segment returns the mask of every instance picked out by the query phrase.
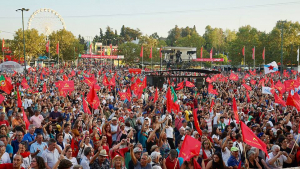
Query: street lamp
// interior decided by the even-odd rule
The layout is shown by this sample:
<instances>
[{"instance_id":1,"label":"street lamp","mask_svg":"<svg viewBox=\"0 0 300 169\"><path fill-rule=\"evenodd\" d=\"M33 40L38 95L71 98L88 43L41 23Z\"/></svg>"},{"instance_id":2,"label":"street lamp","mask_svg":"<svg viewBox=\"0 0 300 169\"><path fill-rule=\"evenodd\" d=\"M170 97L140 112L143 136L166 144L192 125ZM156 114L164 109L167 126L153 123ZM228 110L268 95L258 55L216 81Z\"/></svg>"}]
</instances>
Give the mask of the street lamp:
<instances>
[{"instance_id":1,"label":"street lamp","mask_svg":"<svg viewBox=\"0 0 300 169\"><path fill-rule=\"evenodd\" d=\"M25 71L25 80L26 78L26 71L27 73L26 64L25 49L25 43L24 28L24 22L23 11L29 11L29 9L22 8L20 9L15 10L18 11L22 11L22 23L23 33L23 37L24 51L24 57Z\"/></svg>"}]
</instances>

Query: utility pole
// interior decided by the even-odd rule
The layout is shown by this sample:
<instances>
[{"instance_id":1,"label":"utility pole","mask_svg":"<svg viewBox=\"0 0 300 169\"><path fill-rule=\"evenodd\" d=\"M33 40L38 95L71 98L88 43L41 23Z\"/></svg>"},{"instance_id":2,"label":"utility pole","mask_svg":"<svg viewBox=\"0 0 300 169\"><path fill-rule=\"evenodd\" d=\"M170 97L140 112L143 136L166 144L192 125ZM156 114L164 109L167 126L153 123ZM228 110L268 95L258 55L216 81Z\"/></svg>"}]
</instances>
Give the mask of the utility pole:
<instances>
[{"instance_id":1,"label":"utility pole","mask_svg":"<svg viewBox=\"0 0 300 169\"><path fill-rule=\"evenodd\" d=\"M281 23L281 76L283 73L283 29L284 23L288 22L286 21L278 21L278 23Z\"/></svg>"}]
</instances>

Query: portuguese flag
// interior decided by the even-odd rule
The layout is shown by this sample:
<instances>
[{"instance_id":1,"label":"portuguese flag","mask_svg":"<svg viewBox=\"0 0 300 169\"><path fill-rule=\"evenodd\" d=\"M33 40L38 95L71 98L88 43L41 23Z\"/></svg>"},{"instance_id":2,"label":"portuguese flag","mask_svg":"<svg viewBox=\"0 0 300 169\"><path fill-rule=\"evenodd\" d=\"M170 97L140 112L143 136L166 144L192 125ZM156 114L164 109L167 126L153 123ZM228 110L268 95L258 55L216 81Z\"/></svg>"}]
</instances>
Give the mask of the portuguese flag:
<instances>
[{"instance_id":1,"label":"portuguese flag","mask_svg":"<svg viewBox=\"0 0 300 169\"><path fill-rule=\"evenodd\" d=\"M5 78L2 74L0 77L0 89L4 91L5 93L10 94L12 89L13 89L13 88L10 82L7 80Z\"/></svg>"}]
</instances>

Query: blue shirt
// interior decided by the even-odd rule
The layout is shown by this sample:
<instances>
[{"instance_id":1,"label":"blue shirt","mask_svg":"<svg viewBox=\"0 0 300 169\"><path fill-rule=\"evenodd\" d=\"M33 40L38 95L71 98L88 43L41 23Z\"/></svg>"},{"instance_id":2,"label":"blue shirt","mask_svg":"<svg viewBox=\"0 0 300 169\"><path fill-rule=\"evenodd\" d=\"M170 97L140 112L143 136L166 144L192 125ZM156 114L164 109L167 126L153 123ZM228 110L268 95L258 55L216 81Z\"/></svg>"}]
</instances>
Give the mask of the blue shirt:
<instances>
[{"instance_id":1,"label":"blue shirt","mask_svg":"<svg viewBox=\"0 0 300 169\"><path fill-rule=\"evenodd\" d=\"M28 134L25 134L22 141L27 141L28 143L28 148L30 151L30 147L29 142L31 142L35 140L36 134L35 132L32 136L30 133L26 133Z\"/></svg>"},{"instance_id":2,"label":"blue shirt","mask_svg":"<svg viewBox=\"0 0 300 169\"><path fill-rule=\"evenodd\" d=\"M9 144L7 144L6 148L6 152L10 154L10 153L13 154L13 147Z\"/></svg>"},{"instance_id":3,"label":"blue shirt","mask_svg":"<svg viewBox=\"0 0 300 169\"><path fill-rule=\"evenodd\" d=\"M36 155L39 156L41 157L44 150L45 146L48 147L47 144L48 143L43 142L40 144L37 143L39 142L36 142L32 144L30 148L30 153L35 153L37 150L38 149L41 151Z\"/></svg>"},{"instance_id":4,"label":"blue shirt","mask_svg":"<svg viewBox=\"0 0 300 169\"><path fill-rule=\"evenodd\" d=\"M13 155L16 154L19 148L19 143L21 143L16 140L14 140L11 142L11 146L13 147Z\"/></svg>"},{"instance_id":5,"label":"blue shirt","mask_svg":"<svg viewBox=\"0 0 300 169\"><path fill-rule=\"evenodd\" d=\"M239 164L241 160L242 159L237 160L233 155L231 155L228 160L227 163L229 168L231 165L232 167L237 166L239 166ZM243 161L242 164L240 165L243 165Z\"/></svg>"}]
</instances>

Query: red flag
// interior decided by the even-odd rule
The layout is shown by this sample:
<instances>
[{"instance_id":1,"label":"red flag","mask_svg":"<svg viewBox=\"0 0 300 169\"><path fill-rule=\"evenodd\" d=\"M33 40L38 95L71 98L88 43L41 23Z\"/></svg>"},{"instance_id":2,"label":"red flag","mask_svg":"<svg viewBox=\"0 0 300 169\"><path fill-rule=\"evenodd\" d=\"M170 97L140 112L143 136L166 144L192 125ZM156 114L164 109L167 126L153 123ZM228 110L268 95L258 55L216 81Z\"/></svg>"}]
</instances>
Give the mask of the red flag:
<instances>
[{"instance_id":1,"label":"red flag","mask_svg":"<svg viewBox=\"0 0 300 169\"><path fill-rule=\"evenodd\" d=\"M110 44L110 51L111 49L110 55L112 55L112 44Z\"/></svg>"},{"instance_id":2,"label":"red flag","mask_svg":"<svg viewBox=\"0 0 300 169\"><path fill-rule=\"evenodd\" d=\"M299 82L295 80L287 80L284 82L285 86L285 90L288 91L293 90L298 87L299 87Z\"/></svg>"},{"instance_id":3,"label":"red flag","mask_svg":"<svg viewBox=\"0 0 300 169\"><path fill-rule=\"evenodd\" d=\"M143 47L142 45L141 50L140 57L143 57L144 53Z\"/></svg>"},{"instance_id":4,"label":"red flag","mask_svg":"<svg viewBox=\"0 0 300 169\"><path fill-rule=\"evenodd\" d=\"M199 163L197 162L195 158L193 158L193 165L194 169L201 169L201 167Z\"/></svg>"},{"instance_id":5,"label":"red flag","mask_svg":"<svg viewBox=\"0 0 300 169\"><path fill-rule=\"evenodd\" d=\"M193 114L195 127L198 132L201 137L202 135L202 129L201 131L200 127L197 115L197 111L198 109L197 108L193 110Z\"/></svg>"},{"instance_id":6,"label":"red flag","mask_svg":"<svg viewBox=\"0 0 300 169\"><path fill-rule=\"evenodd\" d=\"M253 49L252 47L252 53L253 51L252 56L253 61L255 58L255 45Z\"/></svg>"},{"instance_id":7,"label":"red flag","mask_svg":"<svg viewBox=\"0 0 300 169\"><path fill-rule=\"evenodd\" d=\"M46 44L46 52L49 52L50 43L49 39Z\"/></svg>"},{"instance_id":8,"label":"red flag","mask_svg":"<svg viewBox=\"0 0 300 169\"><path fill-rule=\"evenodd\" d=\"M125 100L126 98L126 92L120 92L119 90L118 94L119 92L120 98L121 100Z\"/></svg>"},{"instance_id":9,"label":"red flag","mask_svg":"<svg viewBox=\"0 0 300 169\"><path fill-rule=\"evenodd\" d=\"M26 79L24 77L21 83L21 85L22 85L24 89L28 89L29 87L29 86Z\"/></svg>"},{"instance_id":10,"label":"red flag","mask_svg":"<svg viewBox=\"0 0 300 169\"><path fill-rule=\"evenodd\" d=\"M200 58L204 57L203 56L203 45L201 48L200 54Z\"/></svg>"},{"instance_id":11,"label":"red flag","mask_svg":"<svg viewBox=\"0 0 300 169\"><path fill-rule=\"evenodd\" d=\"M151 46L149 58L152 58L152 48Z\"/></svg>"},{"instance_id":12,"label":"red flag","mask_svg":"<svg viewBox=\"0 0 300 169\"><path fill-rule=\"evenodd\" d=\"M245 45L242 50L242 53L244 57L245 55Z\"/></svg>"},{"instance_id":13,"label":"red flag","mask_svg":"<svg viewBox=\"0 0 300 169\"><path fill-rule=\"evenodd\" d=\"M252 90L252 88L246 84L241 84L248 90Z\"/></svg>"},{"instance_id":14,"label":"red flag","mask_svg":"<svg viewBox=\"0 0 300 169\"><path fill-rule=\"evenodd\" d=\"M104 75L103 80L103 85L105 86L109 86L110 84L106 76L107 75Z\"/></svg>"},{"instance_id":15,"label":"red flag","mask_svg":"<svg viewBox=\"0 0 300 169\"><path fill-rule=\"evenodd\" d=\"M186 81L186 87L195 87L195 86L192 82Z\"/></svg>"},{"instance_id":16,"label":"red flag","mask_svg":"<svg viewBox=\"0 0 300 169\"><path fill-rule=\"evenodd\" d=\"M129 88L127 88L126 94L126 98L130 103L131 99L131 92Z\"/></svg>"},{"instance_id":17,"label":"red flag","mask_svg":"<svg viewBox=\"0 0 300 169\"><path fill-rule=\"evenodd\" d=\"M218 95L218 93L214 88L213 90L213 86L214 85L210 84L208 86L208 92L215 95Z\"/></svg>"},{"instance_id":18,"label":"red flag","mask_svg":"<svg viewBox=\"0 0 300 169\"><path fill-rule=\"evenodd\" d=\"M89 86L93 86L91 85L96 84L96 82L97 82L95 78L91 77L83 77L85 78L84 82Z\"/></svg>"},{"instance_id":19,"label":"red flag","mask_svg":"<svg viewBox=\"0 0 300 169\"><path fill-rule=\"evenodd\" d=\"M213 47L210 51L210 59L212 59L213 51Z\"/></svg>"},{"instance_id":20,"label":"red flag","mask_svg":"<svg viewBox=\"0 0 300 169\"><path fill-rule=\"evenodd\" d=\"M280 80L275 84L275 87L282 95L285 91L285 85L282 84Z\"/></svg>"},{"instance_id":21,"label":"red flag","mask_svg":"<svg viewBox=\"0 0 300 169\"><path fill-rule=\"evenodd\" d=\"M248 79L250 76L248 73L244 76L244 79Z\"/></svg>"},{"instance_id":22,"label":"red flag","mask_svg":"<svg viewBox=\"0 0 300 169\"><path fill-rule=\"evenodd\" d=\"M286 102L281 99L283 98L280 98L275 92L274 95L275 103L281 104L282 106L286 107Z\"/></svg>"},{"instance_id":23,"label":"red flag","mask_svg":"<svg viewBox=\"0 0 300 169\"><path fill-rule=\"evenodd\" d=\"M172 103L173 102L171 96L172 98L171 93L170 87L169 87L166 94L167 102L166 106L167 104L167 110L170 114L171 113L171 109Z\"/></svg>"},{"instance_id":24,"label":"red flag","mask_svg":"<svg viewBox=\"0 0 300 169\"><path fill-rule=\"evenodd\" d=\"M229 79L234 81L238 81L239 79L238 75L233 73L231 73Z\"/></svg>"},{"instance_id":25,"label":"red flag","mask_svg":"<svg viewBox=\"0 0 300 169\"><path fill-rule=\"evenodd\" d=\"M14 73L12 76L12 77L16 75L17 73L15 70Z\"/></svg>"},{"instance_id":26,"label":"red flag","mask_svg":"<svg viewBox=\"0 0 300 169\"><path fill-rule=\"evenodd\" d=\"M147 78L146 75L142 82L142 86L141 84L142 89L146 88L147 86Z\"/></svg>"},{"instance_id":27,"label":"red flag","mask_svg":"<svg viewBox=\"0 0 300 169\"><path fill-rule=\"evenodd\" d=\"M11 78L7 77L4 77L2 74L0 77L0 89L4 91L5 93L10 94L12 89L13 89L13 87L11 83L11 80L8 80Z\"/></svg>"},{"instance_id":28,"label":"red flag","mask_svg":"<svg viewBox=\"0 0 300 169\"><path fill-rule=\"evenodd\" d=\"M109 84L113 87L115 87L116 83L115 80L115 76L113 76L110 81Z\"/></svg>"},{"instance_id":29,"label":"red flag","mask_svg":"<svg viewBox=\"0 0 300 169\"><path fill-rule=\"evenodd\" d=\"M132 68L127 70L130 72L128 73L141 74L142 70L141 69L137 69Z\"/></svg>"},{"instance_id":30,"label":"red flag","mask_svg":"<svg viewBox=\"0 0 300 169\"><path fill-rule=\"evenodd\" d=\"M153 100L154 104L158 99L158 88L156 88L155 96L154 97L154 102Z\"/></svg>"},{"instance_id":31,"label":"red flag","mask_svg":"<svg viewBox=\"0 0 300 169\"><path fill-rule=\"evenodd\" d=\"M179 83L178 82L177 87L182 87L180 86L184 87L184 81L183 81Z\"/></svg>"},{"instance_id":32,"label":"red flag","mask_svg":"<svg viewBox=\"0 0 300 169\"><path fill-rule=\"evenodd\" d=\"M254 85L256 84L256 80L251 79L250 82L253 86Z\"/></svg>"},{"instance_id":33,"label":"red flag","mask_svg":"<svg viewBox=\"0 0 300 169\"><path fill-rule=\"evenodd\" d=\"M235 97L233 97L233 102L232 107L233 105L233 110L235 118L237 124L240 123L239 118L238 112L237 108L236 101Z\"/></svg>"},{"instance_id":34,"label":"red flag","mask_svg":"<svg viewBox=\"0 0 300 169\"><path fill-rule=\"evenodd\" d=\"M72 69L71 74L72 77L76 75L75 71L73 70Z\"/></svg>"},{"instance_id":35,"label":"red flag","mask_svg":"<svg viewBox=\"0 0 300 169\"><path fill-rule=\"evenodd\" d=\"M46 82L44 82L42 92L45 93L47 92L47 89Z\"/></svg>"},{"instance_id":36,"label":"red flag","mask_svg":"<svg viewBox=\"0 0 300 169\"><path fill-rule=\"evenodd\" d=\"M268 153L266 144L255 135L250 128L246 127L248 126L246 125L242 122L241 123L241 128L242 132L243 140L245 143L253 147L255 147L261 150L266 153L266 154L268 157Z\"/></svg>"},{"instance_id":37,"label":"red flag","mask_svg":"<svg viewBox=\"0 0 300 169\"><path fill-rule=\"evenodd\" d=\"M89 53L92 54L92 43L90 44Z\"/></svg>"},{"instance_id":38,"label":"red flag","mask_svg":"<svg viewBox=\"0 0 300 169\"><path fill-rule=\"evenodd\" d=\"M210 77L207 77L206 80L206 82L211 83L212 83L212 81Z\"/></svg>"},{"instance_id":39,"label":"red flag","mask_svg":"<svg viewBox=\"0 0 300 169\"><path fill-rule=\"evenodd\" d=\"M57 43L56 50L56 54L59 54L59 40ZM53 67L53 66L52 65L52 67Z\"/></svg>"},{"instance_id":40,"label":"red flag","mask_svg":"<svg viewBox=\"0 0 300 169\"><path fill-rule=\"evenodd\" d=\"M0 96L0 105L5 99L5 98L1 93Z\"/></svg>"},{"instance_id":41,"label":"red flag","mask_svg":"<svg viewBox=\"0 0 300 169\"><path fill-rule=\"evenodd\" d=\"M23 107L20 109L22 109L23 117L25 123L26 129L27 131L29 128L30 122L29 121Z\"/></svg>"},{"instance_id":42,"label":"red flag","mask_svg":"<svg viewBox=\"0 0 300 169\"><path fill-rule=\"evenodd\" d=\"M182 86L180 86L174 89L176 90L180 90L184 88L183 84Z\"/></svg>"},{"instance_id":43,"label":"red flag","mask_svg":"<svg viewBox=\"0 0 300 169\"><path fill-rule=\"evenodd\" d=\"M161 47L159 52L160 54L160 58L162 58L162 48Z\"/></svg>"},{"instance_id":44,"label":"red flag","mask_svg":"<svg viewBox=\"0 0 300 169\"><path fill-rule=\"evenodd\" d=\"M88 106L87 102L83 97L83 108L84 112L90 114L91 116L91 112Z\"/></svg>"},{"instance_id":45,"label":"red flag","mask_svg":"<svg viewBox=\"0 0 300 169\"><path fill-rule=\"evenodd\" d=\"M91 87L86 99L87 99L88 103L93 107L91 108L97 109L100 103L100 101L98 97L94 88L94 85Z\"/></svg>"},{"instance_id":46,"label":"red flag","mask_svg":"<svg viewBox=\"0 0 300 169\"><path fill-rule=\"evenodd\" d=\"M250 101L250 97L248 91L246 91L247 102L250 103L251 99Z\"/></svg>"},{"instance_id":47,"label":"red flag","mask_svg":"<svg viewBox=\"0 0 300 169\"><path fill-rule=\"evenodd\" d=\"M186 135L182 144L180 152L178 157L182 157L183 159L183 161L189 161L192 157L197 156L199 155L201 147L201 142L194 138L188 135Z\"/></svg>"},{"instance_id":48,"label":"red flag","mask_svg":"<svg viewBox=\"0 0 300 169\"><path fill-rule=\"evenodd\" d=\"M290 94L292 93L289 93L289 94L286 101L286 105L289 105L295 107L299 112L300 110L300 105L299 101L298 101L294 98L295 97Z\"/></svg>"},{"instance_id":49,"label":"red flag","mask_svg":"<svg viewBox=\"0 0 300 169\"><path fill-rule=\"evenodd\" d=\"M22 107L22 103L20 93L18 87L17 88L17 105L20 109Z\"/></svg>"},{"instance_id":50,"label":"red flag","mask_svg":"<svg viewBox=\"0 0 300 169\"><path fill-rule=\"evenodd\" d=\"M60 81L59 84L59 90L62 91L70 91L70 92L74 91L74 81Z\"/></svg>"},{"instance_id":51,"label":"red flag","mask_svg":"<svg viewBox=\"0 0 300 169\"><path fill-rule=\"evenodd\" d=\"M265 60L265 47L264 47L262 55L263 60Z\"/></svg>"},{"instance_id":52,"label":"red flag","mask_svg":"<svg viewBox=\"0 0 300 169\"><path fill-rule=\"evenodd\" d=\"M68 77L64 74L63 76L63 80L66 81L68 81Z\"/></svg>"},{"instance_id":53,"label":"red flag","mask_svg":"<svg viewBox=\"0 0 300 169\"><path fill-rule=\"evenodd\" d=\"M242 161L240 159L239 165L237 169L241 169L241 167Z\"/></svg>"},{"instance_id":54,"label":"red flag","mask_svg":"<svg viewBox=\"0 0 300 169\"><path fill-rule=\"evenodd\" d=\"M4 49L5 42L3 37L2 46L2 52Z\"/></svg>"},{"instance_id":55,"label":"red flag","mask_svg":"<svg viewBox=\"0 0 300 169\"><path fill-rule=\"evenodd\" d=\"M214 100L212 99L210 108L210 112L212 112L213 107L215 104Z\"/></svg>"}]
</instances>

